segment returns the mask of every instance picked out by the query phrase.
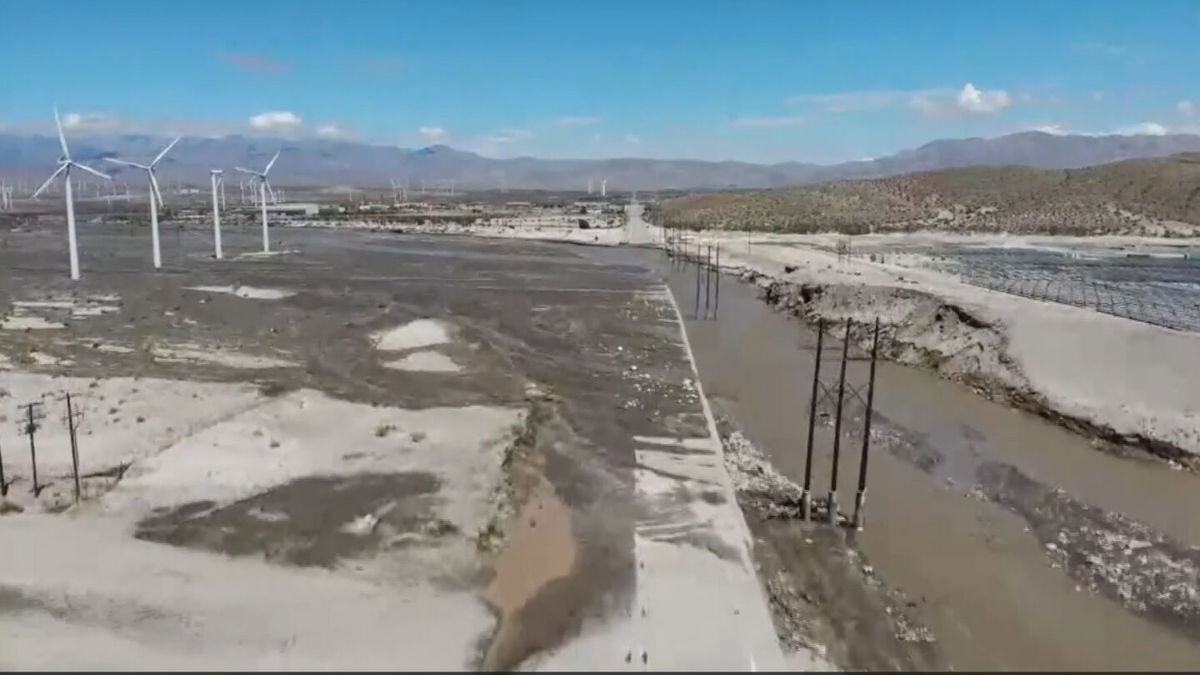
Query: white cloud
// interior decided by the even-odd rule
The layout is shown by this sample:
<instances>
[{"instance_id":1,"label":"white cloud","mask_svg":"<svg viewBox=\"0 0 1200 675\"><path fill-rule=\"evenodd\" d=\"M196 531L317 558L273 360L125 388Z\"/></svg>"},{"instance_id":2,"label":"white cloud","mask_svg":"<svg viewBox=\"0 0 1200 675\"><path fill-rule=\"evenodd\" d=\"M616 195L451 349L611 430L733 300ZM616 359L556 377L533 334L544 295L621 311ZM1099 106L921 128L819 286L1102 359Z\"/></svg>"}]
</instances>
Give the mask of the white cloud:
<instances>
[{"instance_id":1,"label":"white cloud","mask_svg":"<svg viewBox=\"0 0 1200 675\"><path fill-rule=\"evenodd\" d=\"M349 131L337 123L328 123L321 126L316 129L316 135L320 137L331 139L343 139L350 136Z\"/></svg>"},{"instance_id":2,"label":"white cloud","mask_svg":"<svg viewBox=\"0 0 1200 675\"><path fill-rule=\"evenodd\" d=\"M554 120L555 125L562 127L583 127L595 125L601 122L602 118L598 116L561 116Z\"/></svg>"},{"instance_id":3,"label":"white cloud","mask_svg":"<svg viewBox=\"0 0 1200 675\"><path fill-rule=\"evenodd\" d=\"M953 115L964 112L973 113L995 113L1014 104L1014 98L1005 90L982 90L967 82L961 89L946 87L935 87L905 90L881 90L795 95L786 99L788 104L817 106L826 112L837 113L884 109L903 104L925 115ZM1034 103L1035 97L1028 92L1021 92L1016 98L1022 103Z\"/></svg>"},{"instance_id":4,"label":"white cloud","mask_svg":"<svg viewBox=\"0 0 1200 675\"><path fill-rule=\"evenodd\" d=\"M1113 134L1126 136L1143 135L1160 136L1168 134L1169 130L1163 125L1151 122L1144 122L1117 130Z\"/></svg>"},{"instance_id":5,"label":"white cloud","mask_svg":"<svg viewBox=\"0 0 1200 675\"><path fill-rule=\"evenodd\" d=\"M1160 136L1172 133L1193 133L1187 128L1171 129L1161 124L1153 122L1145 122L1124 127L1115 130L1100 132L1093 132L1071 129L1058 122L1050 122L1025 128L1029 131L1037 131L1053 135L1072 135L1096 137L1117 135L1122 136L1139 136L1143 135Z\"/></svg>"},{"instance_id":6,"label":"white cloud","mask_svg":"<svg viewBox=\"0 0 1200 675\"><path fill-rule=\"evenodd\" d=\"M825 111L834 113L853 112L885 108L919 97L947 93L947 89L936 88L932 89L900 90L878 90L796 95L787 98L786 103L793 105L813 105L821 108Z\"/></svg>"},{"instance_id":7,"label":"white cloud","mask_svg":"<svg viewBox=\"0 0 1200 675\"><path fill-rule=\"evenodd\" d=\"M298 129L302 124L301 118L292 112L286 111L272 111L258 114L249 119L249 123L252 128L259 130L282 131L289 131Z\"/></svg>"},{"instance_id":8,"label":"white cloud","mask_svg":"<svg viewBox=\"0 0 1200 675\"><path fill-rule=\"evenodd\" d=\"M444 128L436 126L423 126L418 129L418 133L431 143L443 143L449 139L449 133Z\"/></svg>"},{"instance_id":9,"label":"white cloud","mask_svg":"<svg viewBox=\"0 0 1200 675\"><path fill-rule=\"evenodd\" d=\"M1073 132L1068 129L1063 125L1059 123L1048 123L1033 127L1031 130L1052 135L1071 135Z\"/></svg>"},{"instance_id":10,"label":"white cloud","mask_svg":"<svg viewBox=\"0 0 1200 675\"><path fill-rule=\"evenodd\" d=\"M71 129L83 131L115 131L123 125L122 119L116 115L76 113L68 113L61 116L61 122L64 129Z\"/></svg>"},{"instance_id":11,"label":"white cloud","mask_svg":"<svg viewBox=\"0 0 1200 675\"><path fill-rule=\"evenodd\" d=\"M628 134L623 138L627 144L634 145L639 145L642 143L642 139L640 136L632 134Z\"/></svg>"},{"instance_id":12,"label":"white cloud","mask_svg":"<svg viewBox=\"0 0 1200 675\"><path fill-rule=\"evenodd\" d=\"M1013 101L1006 90L980 90L970 83L966 83L957 95L956 102L959 108L968 112L977 113L995 113L1011 105Z\"/></svg>"},{"instance_id":13,"label":"white cloud","mask_svg":"<svg viewBox=\"0 0 1200 675\"><path fill-rule=\"evenodd\" d=\"M1180 100L1176 106L1178 111L1181 115L1190 116L1196 113L1196 104L1189 100Z\"/></svg>"},{"instance_id":14,"label":"white cloud","mask_svg":"<svg viewBox=\"0 0 1200 675\"><path fill-rule=\"evenodd\" d=\"M745 129L765 129L797 126L805 123L805 118L798 116L780 116L776 117L764 116L752 116L750 117L744 117L734 118L730 120L730 124L735 127Z\"/></svg>"}]
</instances>

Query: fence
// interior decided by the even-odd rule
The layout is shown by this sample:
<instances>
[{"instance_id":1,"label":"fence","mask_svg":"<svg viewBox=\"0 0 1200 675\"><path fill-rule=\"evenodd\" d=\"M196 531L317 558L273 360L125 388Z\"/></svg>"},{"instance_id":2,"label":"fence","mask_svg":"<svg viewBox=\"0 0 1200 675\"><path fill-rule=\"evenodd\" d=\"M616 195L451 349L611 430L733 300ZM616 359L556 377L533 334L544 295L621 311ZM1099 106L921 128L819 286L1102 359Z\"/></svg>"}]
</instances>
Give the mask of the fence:
<instances>
[{"instance_id":1,"label":"fence","mask_svg":"<svg viewBox=\"0 0 1200 675\"><path fill-rule=\"evenodd\" d=\"M1184 331L1200 332L1200 266L1194 261L1120 261L1030 260L1029 256L1011 255L962 256L956 260L960 279L969 284L997 291L1034 299L1071 305L1134 320Z\"/></svg>"}]
</instances>

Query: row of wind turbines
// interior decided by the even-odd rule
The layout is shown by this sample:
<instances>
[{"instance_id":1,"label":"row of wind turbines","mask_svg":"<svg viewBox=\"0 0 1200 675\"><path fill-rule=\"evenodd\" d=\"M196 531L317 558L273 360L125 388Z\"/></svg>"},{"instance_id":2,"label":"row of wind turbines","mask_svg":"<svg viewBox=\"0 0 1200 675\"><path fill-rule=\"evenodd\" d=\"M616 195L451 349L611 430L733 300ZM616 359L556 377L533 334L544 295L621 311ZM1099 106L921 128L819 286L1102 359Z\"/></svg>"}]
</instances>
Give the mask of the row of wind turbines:
<instances>
[{"instance_id":1,"label":"row of wind turbines","mask_svg":"<svg viewBox=\"0 0 1200 675\"><path fill-rule=\"evenodd\" d=\"M53 184L56 178L62 176L65 200L71 280L79 280L80 274L72 186L70 175L73 168L92 174L104 180L112 180L111 176L77 162L71 158L57 108L54 108L54 115L61 151L58 167L31 196L33 200ZM153 263L155 270L162 267L158 217L159 208L164 204L155 173L155 167L179 141L178 137L172 140L148 165L115 158L103 158L108 162L146 171L150 197L151 229ZM274 197L274 191L270 186L268 175L279 156L278 151L261 172L236 166L235 170L250 176L252 183L257 183L261 213L263 252L270 253L268 222L267 193ZM223 259L221 243L219 189L223 183L223 171L219 169L210 170L212 187L214 254L217 259ZM5 202L11 200L11 193L6 192Z\"/></svg>"}]
</instances>

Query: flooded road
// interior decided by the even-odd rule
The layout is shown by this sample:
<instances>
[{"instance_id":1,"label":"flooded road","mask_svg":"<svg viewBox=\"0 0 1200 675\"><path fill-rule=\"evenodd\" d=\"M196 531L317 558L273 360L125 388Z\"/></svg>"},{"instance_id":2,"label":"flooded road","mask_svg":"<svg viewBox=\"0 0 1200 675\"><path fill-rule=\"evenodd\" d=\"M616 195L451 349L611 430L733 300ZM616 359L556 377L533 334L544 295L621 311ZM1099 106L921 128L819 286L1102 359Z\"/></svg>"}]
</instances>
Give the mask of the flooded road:
<instances>
[{"instance_id":1,"label":"flooded road","mask_svg":"<svg viewBox=\"0 0 1200 675\"><path fill-rule=\"evenodd\" d=\"M1109 512L1121 513L1187 548L1200 544L1200 479L1159 463L1115 457L1092 448L1087 440L1034 416L983 399L967 389L914 368L881 361L876 390L877 430L905 440L903 452L879 450L871 455L866 530L849 536L884 586L903 590L917 619L935 634L936 665L961 669L1190 669L1200 662L1200 644L1184 619L1151 621L1071 575L1083 555L1055 558L1058 522L1036 520L1034 507L995 497L1005 491L980 482L996 466L1013 467L1047 494ZM804 324L775 312L757 298L757 288L726 278L721 282L719 320L686 320L703 384L717 415L731 421L787 478L802 483L815 336ZM861 411L850 406L849 435L843 438L838 489L842 512L851 511L859 466ZM678 271L664 261L660 266L686 314L694 307L695 268ZM823 424L818 427L813 489L818 496L828 493L831 433ZM826 337L822 379L834 383L841 340ZM847 382L866 382L866 361L850 363ZM804 532L810 526L794 522L795 548L817 539ZM852 624L843 640L879 640L878 635L856 635Z\"/></svg>"}]
</instances>

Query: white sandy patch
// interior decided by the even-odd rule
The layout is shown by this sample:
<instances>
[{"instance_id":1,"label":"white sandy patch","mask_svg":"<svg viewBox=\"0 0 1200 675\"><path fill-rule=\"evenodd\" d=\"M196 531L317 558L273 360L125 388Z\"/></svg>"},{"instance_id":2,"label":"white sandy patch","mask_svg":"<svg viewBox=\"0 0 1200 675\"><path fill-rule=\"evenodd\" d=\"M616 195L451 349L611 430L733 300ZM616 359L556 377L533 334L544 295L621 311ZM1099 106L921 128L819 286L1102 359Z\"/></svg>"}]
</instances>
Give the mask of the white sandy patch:
<instances>
[{"instance_id":1,"label":"white sandy patch","mask_svg":"<svg viewBox=\"0 0 1200 675\"><path fill-rule=\"evenodd\" d=\"M240 369L257 369L297 367L296 363L277 358L248 354L217 348L202 348L190 345L176 346L154 347L153 357L156 361L169 362L198 362Z\"/></svg>"},{"instance_id":2,"label":"white sandy patch","mask_svg":"<svg viewBox=\"0 0 1200 675\"><path fill-rule=\"evenodd\" d=\"M426 372L459 372L463 369L449 357L436 351L427 350L414 352L400 359L384 363L384 367L400 370Z\"/></svg>"},{"instance_id":3,"label":"white sandy patch","mask_svg":"<svg viewBox=\"0 0 1200 675\"><path fill-rule=\"evenodd\" d=\"M447 326L444 322L433 319L418 319L396 328L375 333L371 336L377 349L385 351L399 351L411 349L423 348L450 342L450 334Z\"/></svg>"},{"instance_id":4,"label":"white sandy patch","mask_svg":"<svg viewBox=\"0 0 1200 675\"><path fill-rule=\"evenodd\" d=\"M12 303L14 307L22 308L43 309L72 309L76 306L73 300L48 300L46 301L15 301Z\"/></svg>"},{"instance_id":5,"label":"white sandy patch","mask_svg":"<svg viewBox=\"0 0 1200 675\"><path fill-rule=\"evenodd\" d=\"M192 286L185 289L190 290L213 293L230 294L241 298L271 300L283 299L295 295L295 291L277 289L261 288L246 286Z\"/></svg>"},{"instance_id":6,"label":"white sandy patch","mask_svg":"<svg viewBox=\"0 0 1200 675\"><path fill-rule=\"evenodd\" d=\"M89 391L84 419L94 421L108 403L92 400L100 394L131 397L121 405L123 419L154 405L144 424L103 426L81 440L85 470L98 456L140 456L112 491L66 515L30 514L4 516L0 533L0 581L18 602L0 615L0 668L49 670L66 668L281 669L469 669L477 655L478 643L494 629L493 616L472 592L434 585L431 580L460 569L478 572L474 535L492 515L490 499L502 477L503 450L524 410L480 406L410 410L349 403L307 389L274 399L254 395L248 387L151 380L102 380L90 391L83 380L0 374L0 381L19 401L65 385ZM234 501L303 476L408 471L430 472L438 479L437 516L458 530L423 546L407 547L331 569L298 568L136 540L130 533L131 524L157 506L174 506L195 500ZM350 531L366 535L380 514L363 514L345 524ZM46 430L38 446L63 448L63 432ZM251 517L274 523L288 514L257 510ZM188 392L217 392L223 395L190 399ZM181 431L163 435L163 422ZM58 643L74 645L68 650L51 648Z\"/></svg>"},{"instance_id":7,"label":"white sandy patch","mask_svg":"<svg viewBox=\"0 0 1200 675\"><path fill-rule=\"evenodd\" d=\"M284 567L249 558L233 558L136 540L122 522L104 518L39 515L8 515L0 528L0 575L6 591L18 597L16 606L0 614L0 669L42 671L64 669L95 670L468 670L480 639L491 631L495 623L486 607L469 592L444 590L420 580L383 584L355 580L322 569Z\"/></svg>"},{"instance_id":8,"label":"white sandy patch","mask_svg":"<svg viewBox=\"0 0 1200 675\"><path fill-rule=\"evenodd\" d=\"M126 354L135 352L136 350L132 348L120 345L106 344L101 344L94 349L101 352L107 353Z\"/></svg>"},{"instance_id":9,"label":"white sandy patch","mask_svg":"<svg viewBox=\"0 0 1200 675\"><path fill-rule=\"evenodd\" d=\"M120 308L114 305L87 305L89 306L75 307L70 311L73 318L86 318L101 315L118 311Z\"/></svg>"},{"instance_id":10,"label":"white sandy patch","mask_svg":"<svg viewBox=\"0 0 1200 675\"><path fill-rule=\"evenodd\" d=\"M284 250L280 249L267 252L257 251L241 253L233 258L235 260L244 260L267 259L294 253L294 250Z\"/></svg>"},{"instance_id":11,"label":"white sandy patch","mask_svg":"<svg viewBox=\"0 0 1200 675\"><path fill-rule=\"evenodd\" d=\"M513 425L524 415L517 409L480 406L410 410L351 403L330 398L313 390L302 390L278 398L183 439L161 453L136 464L103 502L111 509L141 513L154 507L176 505L199 500L234 501L307 475L346 475L369 472L429 471L441 478L446 518L465 532L474 532L487 517L487 493L499 478L501 450Z\"/></svg>"},{"instance_id":12,"label":"white sandy patch","mask_svg":"<svg viewBox=\"0 0 1200 675\"><path fill-rule=\"evenodd\" d=\"M72 473L68 433L63 421L66 411L64 393L72 392L73 404L83 415L78 435L81 471L88 473L106 469L154 454L189 434L234 412L246 409L260 398L257 389L249 385L206 383L153 379L114 378L98 380L20 372L0 372L0 388L9 394L2 399L4 414L10 418L0 426L0 441L6 449L20 447L13 418L17 405L32 401L41 401L45 419L36 436L39 447L44 448L38 457L39 480L63 479ZM31 475L28 453L6 452L4 457L6 477Z\"/></svg>"},{"instance_id":13,"label":"white sandy patch","mask_svg":"<svg viewBox=\"0 0 1200 675\"><path fill-rule=\"evenodd\" d=\"M74 361L69 359L62 359L40 351L35 351L28 352L28 357L31 361L32 365L43 366L66 366L73 365Z\"/></svg>"},{"instance_id":14,"label":"white sandy patch","mask_svg":"<svg viewBox=\"0 0 1200 675\"><path fill-rule=\"evenodd\" d=\"M0 330L12 330L16 331L25 330L48 330L61 329L65 328L65 324L58 322L48 320L40 316L34 315L17 315L15 314L0 321Z\"/></svg>"},{"instance_id":15,"label":"white sandy patch","mask_svg":"<svg viewBox=\"0 0 1200 675\"><path fill-rule=\"evenodd\" d=\"M82 301L67 296L42 300L23 300L13 301L13 314L0 324L0 329L53 329L66 327L62 323L52 319L65 317L68 313L71 318L88 318L120 310L119 306L108 300L102 300L96 297L89 297Z\"/></svg>"}]
</instances>

